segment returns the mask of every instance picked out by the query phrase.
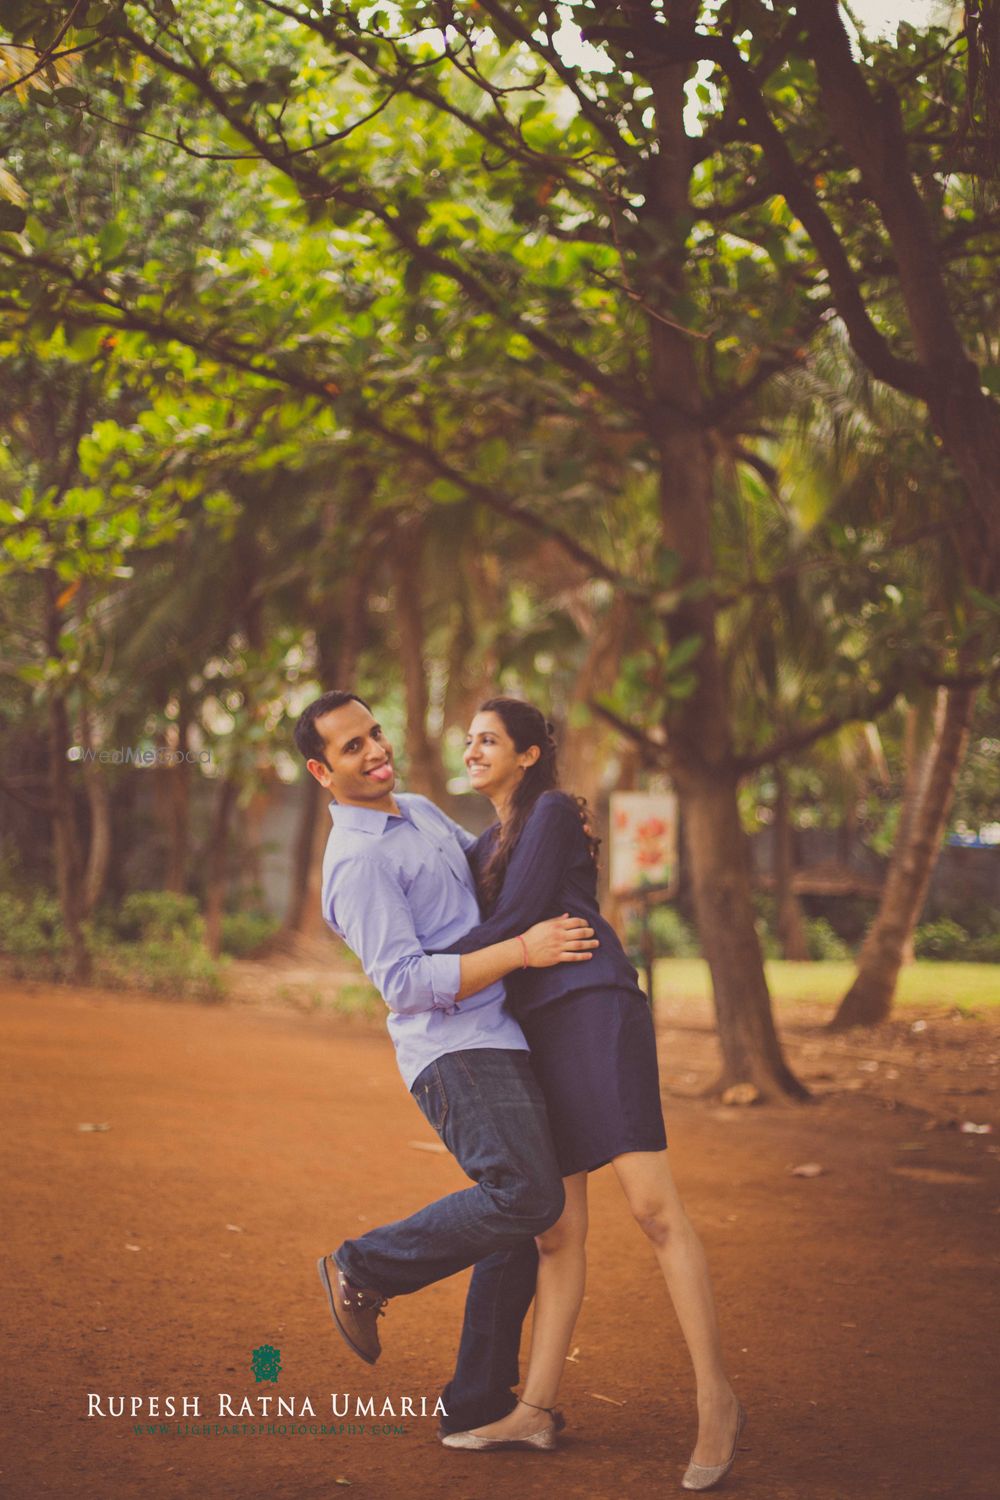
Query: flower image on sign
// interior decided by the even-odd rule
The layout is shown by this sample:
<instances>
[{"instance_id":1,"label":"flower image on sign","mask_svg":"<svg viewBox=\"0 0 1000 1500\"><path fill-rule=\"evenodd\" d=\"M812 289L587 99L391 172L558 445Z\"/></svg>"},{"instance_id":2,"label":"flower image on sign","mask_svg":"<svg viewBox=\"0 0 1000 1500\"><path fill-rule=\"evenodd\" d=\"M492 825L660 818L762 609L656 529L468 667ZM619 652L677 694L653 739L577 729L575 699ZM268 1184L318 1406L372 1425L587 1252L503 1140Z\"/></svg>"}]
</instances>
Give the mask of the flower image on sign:
<instances>
[{"instance_id":1,"label":"flower image on sign","mask_svg":"<svg viewBox=\"0 0 1000 1500\"><path fill-rule=\"evenodd\" d=\"M627 792L613 793L610 800L611 831L610 850L610 878L612 891L620 896L648 886L668 886L673 881L677 868L677 802L673 792Z\"/></svg>"}]
</instances>

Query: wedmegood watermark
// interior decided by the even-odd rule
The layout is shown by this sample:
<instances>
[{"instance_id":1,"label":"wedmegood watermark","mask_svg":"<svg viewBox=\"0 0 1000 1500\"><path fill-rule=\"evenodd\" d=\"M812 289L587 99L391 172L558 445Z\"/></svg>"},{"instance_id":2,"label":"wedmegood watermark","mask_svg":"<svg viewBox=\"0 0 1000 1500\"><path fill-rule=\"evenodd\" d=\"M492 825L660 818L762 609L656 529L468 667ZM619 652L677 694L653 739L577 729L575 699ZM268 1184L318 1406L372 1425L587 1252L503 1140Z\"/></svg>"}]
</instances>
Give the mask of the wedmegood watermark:
<instances>
[{"instance_id":1,"label":"wedmegood watermark","mask_svg":"<svg viewBox=\"0 0 1000 1500\"><path fill-rule=\"evenodd\" d=\"M211 764L212 752L206 749L185 751L163 747L150 748L126 747L117 747L113 749L96 749L74 746L66 754L70 761L86 764L119 765L123 764L153 767L173 766L181 764Z\"/></svg>"}]
</instances>

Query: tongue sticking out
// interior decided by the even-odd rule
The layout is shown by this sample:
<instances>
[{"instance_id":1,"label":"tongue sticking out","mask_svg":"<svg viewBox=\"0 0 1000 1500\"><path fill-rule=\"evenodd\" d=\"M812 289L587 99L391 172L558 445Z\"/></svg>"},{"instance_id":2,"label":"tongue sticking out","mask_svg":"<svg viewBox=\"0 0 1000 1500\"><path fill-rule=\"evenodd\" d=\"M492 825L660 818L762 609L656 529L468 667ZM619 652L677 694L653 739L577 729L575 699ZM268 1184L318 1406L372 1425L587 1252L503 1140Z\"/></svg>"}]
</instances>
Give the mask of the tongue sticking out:
<instances>
[{"instance_id":1,"label":"tongue sticking out","mask_svg":"<svg viewBox=\"0 0 1000 1500\"><path fill-rule=\"evenodd\" d=\"M387 764L379 767L368 773L369 778L381 782L386 782L392 778L392 767Z\"/></svg>"}]
</instances>

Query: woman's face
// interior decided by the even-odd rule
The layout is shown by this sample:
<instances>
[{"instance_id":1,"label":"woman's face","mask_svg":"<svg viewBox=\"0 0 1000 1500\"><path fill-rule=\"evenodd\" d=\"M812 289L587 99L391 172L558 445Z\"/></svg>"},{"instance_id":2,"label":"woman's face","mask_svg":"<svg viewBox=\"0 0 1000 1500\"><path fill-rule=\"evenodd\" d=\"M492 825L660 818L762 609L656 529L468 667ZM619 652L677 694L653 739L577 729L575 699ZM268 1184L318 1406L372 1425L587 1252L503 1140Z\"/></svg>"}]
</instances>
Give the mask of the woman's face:
<instances>
[{"instance_id":1,"label":"woman's face","mask_svg":"<svg viewBox=\"0 0 1000 1500\"><path fill-rule=\"evenodd\" d=\"M494 711L476 714L471 724L466 739L464 760L472 787L487 796L496 804L506 802L523 775L526 768L539 758L539 748L534 746L523 752L518 751L501 718Z\"/></svg>"}]
</instances>

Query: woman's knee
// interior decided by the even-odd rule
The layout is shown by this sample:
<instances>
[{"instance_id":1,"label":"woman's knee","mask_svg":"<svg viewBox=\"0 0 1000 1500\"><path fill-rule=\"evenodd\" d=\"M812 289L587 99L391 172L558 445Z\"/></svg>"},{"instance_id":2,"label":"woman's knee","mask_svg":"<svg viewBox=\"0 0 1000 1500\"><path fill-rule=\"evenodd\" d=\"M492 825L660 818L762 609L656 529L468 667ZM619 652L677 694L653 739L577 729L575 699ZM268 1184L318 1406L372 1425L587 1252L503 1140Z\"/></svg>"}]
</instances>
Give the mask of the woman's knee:
<instances>
[{"instance_id":1,"label":"woman's knee","mask_svg":"<svg viewBox=\"0 0 1000 1500\"><path fill-rule=\"evenodd\" d=\"M586 1241L588 1226L588 1218L585 1206L582 1211L576 1205L568 1205L562 1215L548 1230L536 1237L536 1243L540 1256L558 1254L573 1246L582 1247Z\"/></svg>"},{"instance_id":2,"label":"woman's knee","mask_svg":"<svg viewBox=\"0 0 1000 1500\"><path fill-rule=\"evenodd\" d=\"M644 1233L656 1247L661 1247L674 1237L681 1226L682 1215L667 1200L658 1198L647 1198L633 1201L630 1205L635 1220Z\"/></svg>"}]
</instances>

